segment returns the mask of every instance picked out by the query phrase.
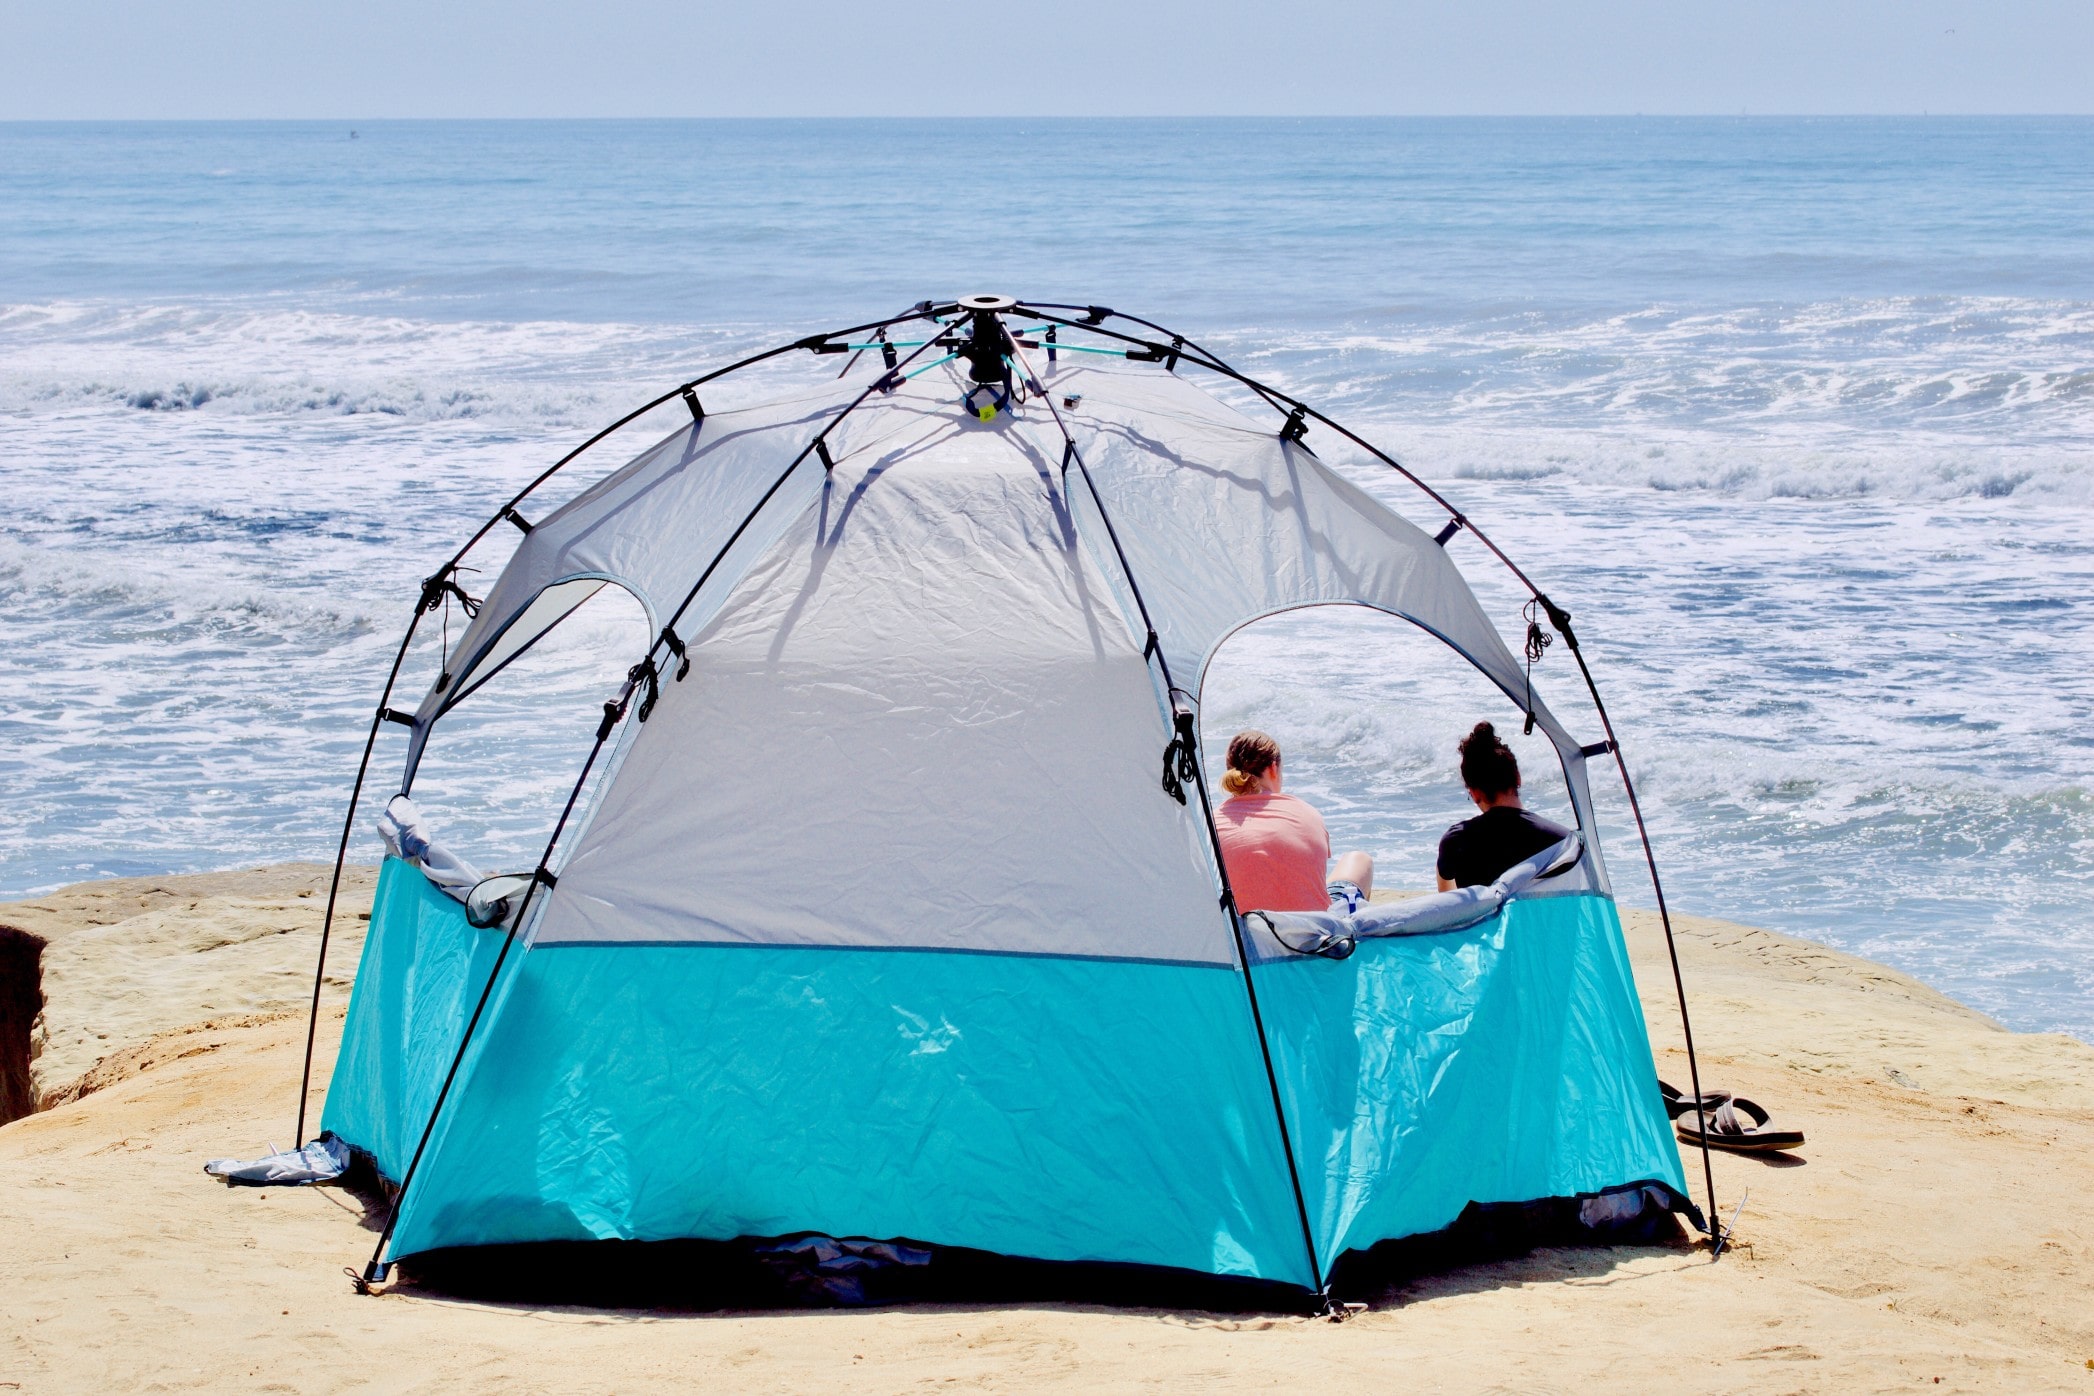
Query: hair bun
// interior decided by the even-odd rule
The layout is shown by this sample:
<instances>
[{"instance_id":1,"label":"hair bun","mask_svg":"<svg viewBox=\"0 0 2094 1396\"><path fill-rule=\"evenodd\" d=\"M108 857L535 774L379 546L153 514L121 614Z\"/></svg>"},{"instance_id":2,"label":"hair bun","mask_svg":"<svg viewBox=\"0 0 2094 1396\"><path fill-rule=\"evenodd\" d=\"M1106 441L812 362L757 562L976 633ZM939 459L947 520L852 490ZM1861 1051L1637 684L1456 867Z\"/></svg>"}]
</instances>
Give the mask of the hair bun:
<instances>
[{"instance_id":1,"label":"hair bun","mask_svg":"<svg viewBox=\"0 0 2094 1396\"><path fill-rule=\"evenodd\" d=\"M1487 795L1497 795L1520 788L1521 780L1516 757L1498 737L1492 724L1481 720L1458 744L1461 774L1466 788Z\"/></svg>"}]
</instances>

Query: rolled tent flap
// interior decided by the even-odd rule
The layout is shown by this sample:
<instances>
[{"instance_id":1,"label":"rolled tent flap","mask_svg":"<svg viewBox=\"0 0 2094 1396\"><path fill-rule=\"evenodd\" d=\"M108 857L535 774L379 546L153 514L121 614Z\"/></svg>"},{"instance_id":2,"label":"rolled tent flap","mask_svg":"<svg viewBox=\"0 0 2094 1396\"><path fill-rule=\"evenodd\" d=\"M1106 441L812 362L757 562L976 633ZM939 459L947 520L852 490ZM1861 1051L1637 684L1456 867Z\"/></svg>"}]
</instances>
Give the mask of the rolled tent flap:
<instances>
[{"instance_id":1,"label":"rolled tent flap","mask_svg":"<svg viewBox=\"0 0 2094 1396\"><path fill-rule=\"evenodd\" d=\"M1355 913L1250 911L1245 915L1251 934L1245 943L1254 961L1305 954L1344 959L1360 940L1396 936L1437 934L1481 924L1517 898L1599 891L1589 872L1577 875L1585 863L1585 838L1574 832L1561 842L1512 867L1489 886L1469 886L1435 894L1389 902L1370 902Z\"/></svg>"},{"instance_id":2,"label":"rolled tent flap","mask_svg":"<svg viewBox=\"0 0 2094 1396\"><path fill-rule=\"evenodd\" d=\"M431 883L462 903L473 887L483 879L483 874L451 849L437 842L432 829L415 803L407 795L395 795L374 823L391 859L402 860L418 868Z\"/></svg>"}]
</instances>

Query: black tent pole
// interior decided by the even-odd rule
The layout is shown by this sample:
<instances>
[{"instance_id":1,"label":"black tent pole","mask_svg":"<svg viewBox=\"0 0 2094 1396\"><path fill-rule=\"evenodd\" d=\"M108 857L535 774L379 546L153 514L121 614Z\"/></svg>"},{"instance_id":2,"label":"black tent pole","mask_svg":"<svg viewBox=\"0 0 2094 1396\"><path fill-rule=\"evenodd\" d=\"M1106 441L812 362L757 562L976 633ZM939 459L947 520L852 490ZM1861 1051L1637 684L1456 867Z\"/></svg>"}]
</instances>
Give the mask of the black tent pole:
<instances>
[{"instance_id":1,"label":"black tent pole","mask_svg":"<svg viewBox=\"0 0 2094 1396\"><path fill-rule=\"evenodd\" d=\"M460 1040L398 1189L393 1194L386 1222L361 1278L351 1274L358 1291L368 1294L370 1285L383 1277L379 1261L395 1230L407 1190L414 1178L467 1051L540 884L548 880L550 860L595 763L615 723L608 711L615 706L622 711L637 681L629 675L616 703L606 703L606 717L546 846L515 916L511 919L507 932Z\"/></svg>"},{"instance_id":2,"label":"black tent pole","mask_svg":"<svg viewBox=\"0 0 2094 1396\"><path fill-rule=\"evenodd\" d=\"M1274 1114L1311 1271L1313 1292L1323 1301L1327 1312L1333 1312L1332 1301L1318 1254L1268 1037L1257 995L1243 927L1214 823L1211 798L1199 753L1196 727L1190 734L1194 785L1200 797L1201 816L1221 887L1221 907L1228 918L1243 977L1250 1012L1270 1090ZM1164 684L1166 699L1175 712L1178 693L1163 647L1109 512L1058 408L1015 341L997 320L1028 380L1044 401L1064 441L1064 465L1075 463L1093 500L1146 631L1144 657L1154 656Z\"/></svg>"},{"instance_id":3,"label":"black tent pole","mask_svg":"<svg viewBox=\"0 0 2094 1396\"><path fill-rule=\"evenodd\" d=\"M653 665L656 648L661 648L727 554L774 495L810 455L820 453L826 471L830 466L826 444L828 436L876 391L891 391L905 380L904 370L927 350L939 343L940 336L935 334L881 374L845 406L806 444L739 524L694 583L662 628L662 633L650 647L643 663ZM953 308L948 304L939 307L924 301L910 314L885 323L930 316Z\"/></svg>"},{"instance_id":4,"label":"black tent pole","mask_svg":"<svg viewBox=\"0 0 2094 1396\"><path fill-rule=\"evenodd\" d=\"M294 1149L305 1144L304 1126L311 1087L311 1071L331 928L355 817L378 733L386 721L386 706L425 608L418 603L395 657L364 745L344 820L326 903L316 966L294 1133Z\"/></svg>"},{"instance_id":5,"label":"black tent pole","mask_svg":"<svg viewBox=\"0 0 2094 1396\"><path fill-rule=\"evenodd\" d=\"M1624 754L1590 670L1565 616L1560 628L1584 678L1620 775L1646 860L1664 935L1680 1013L1697 1119L1700 1151L1709 1206L1708 1231L1712 1245L1712 1259L1719 1258L1727 1239L1717 1210L1706 1112L1699 1080L1697 1055L1690 1021L1676 940L1646 824Z\"/></svg>"},{"instance_id":6,"label":"black tent pole","mask_svg":"<svg viewBox=\"0 0 2094 1396\"><path fill-rule=\"evenodd\" d=\"M388 1218L363 1274L351 1276L359 1291L368 1293L370 1285L382 1278L381 1259L395 1229L406 1196L513 943L526 918L539 886L549 882L551 858L602 748L626 713L630 700L644 681L651 691L657 683L654 652L664 641L657 635L642 660L629 671L617 698L606 702L595 741L551 835L466 1026L411 1159L392 1198ZM845 405L799 452L728 537L662 631L669 634L712 574L748 527L810 455L823 450L827 436L878 388L899 383L900 369L937 342L935 335ZM927 302L900 320L932 313ZM640 716L644 723L651 701L642 704ZM680 394L682 389L658 399L657 404ZM811 347L807 340L786 348Z\"/></svg>"},{"instance_id":7,"label":"black tent pole","mask_svg":"<svg viewBox=\"0 0 2094 1396\"><path fill-rule=\"evenodd\" d=\"M934 310L926 301L901 314L812 336L764 350L687 381L623 415L573 448L525 485L481 525L424 586L424 590L394 660L358 765L331 879L316 963L315 978L301 1078L294 1143L302 1146L311 1086L311 1071L331 928L355 817L378 732L386 721L387 705L422 616L429 610L429 586L454 575L467 553L505 518L515 518L517 506L571 463L615 433L655 409L717 379L800 348L822 352L826 342L920 318Z\"/></svg>"},{"instance_id":8,"label":"black tent pole","mask_svg":"<svg viewBox=\"0 0 2094 1396\"><path fill-rule=\"evenodd\" d=\"M1592 674L1573 633L1569 614L1554 604L1511 558L1442 494L1386 452L1303 401L1240 372L1194 341L1155 323L1104 308L1020 303L1017 313L1105 336L1209 369L1244 385L1277 409L1295 412L1324 424L1403 477L1448 513L1452 522L1466 527L1541 605L1575 657L1616 762L1630 806L1658 906L1676 992L1690 1072L1690 1085L1697 1098L1697 1120L1702 1124L1700 1146L1709 1210L1707 1228L1712 1240L1712 1256L1720 1256L1725 1240L1719 1225L1705 1115L1700 1105L1698 1063L1674 932L1648 832L1624 757ZM1119 317L1171 338L1169 346L1104 328L1100 320ZM1085 311L1084 320L1044 314L1051 310Z\"/></svg>"}]
</instances>

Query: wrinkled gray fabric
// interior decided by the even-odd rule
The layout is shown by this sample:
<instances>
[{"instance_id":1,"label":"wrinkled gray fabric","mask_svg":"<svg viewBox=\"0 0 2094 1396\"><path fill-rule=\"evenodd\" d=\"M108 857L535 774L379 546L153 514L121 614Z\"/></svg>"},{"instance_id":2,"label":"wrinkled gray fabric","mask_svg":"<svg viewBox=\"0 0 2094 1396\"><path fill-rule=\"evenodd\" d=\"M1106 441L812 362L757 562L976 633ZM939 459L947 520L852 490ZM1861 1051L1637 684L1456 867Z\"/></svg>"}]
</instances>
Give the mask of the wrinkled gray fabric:
<instances>
[{"instance_id":1,"label":"wrinkled gray fabric","mask_svg":"<svg viewBox=\"0 0 2094 1396\"><path fill-rule=\"evenodd\" d=\"M297 1150L276 1152L252 1161L224 1158L207 1161L203 1168L208 1174L224 1178L229 1185L262 1186L296 1186L332 1181L347 1172L351 1163L350 1147L331 1131Z\"/></svg>"},{"instance_id":2,"label":"wrinkled gray fabric","mask_svg":"<svg viewBox=\"0 0 2094 1396\"><path fill-rule=\"evenodd\" d=\"M690 677L665 683L653 715L637 730L534 928L532 944L641 943L787 944L1071 955L1224 965L1234 959L1199 805L1175 801L1160 785L1161 757L1170 736L1139 641L1127 631L1102 568L1072 531L1060 472L1013 423L984 424L947 413L933 440L838 456L833 474L692 643Z\"/></svg>"},{"instance_id":3,"label":"wrinkled gray fabric","mask_svg":"<svg viewBox=\"0 0 2094 1396\"><path fill-rule=\"evenodd\" d=\"M649 722L624 724L591 808L571 829L557 888L534 901L532 943L787 944L1085 956L1224 965L1236 957L1198 804L1179 804L1159 784L1172 707L1161 677L1195 699L1209 658L1235 628L1289 607L1352 603L1407 618L1446 641L1525 707L1525 674L1442 546L1311 454L1163 369L1058 364L1044 373L1091 475L1125 552L1125 566L1045 404L1034 398L984 423L958 409L961 371L947 366L868 400L828 434L827 458L791 463L864 385L854 380L683 428L534 524L454 654L455 681L420 706L407 779L437 716L532 631L604 579L632 590L658 627L692 594L677 627L693 666L686 682L665 679ZM1558 746L1580 827L1593 826L1580 746L1537 699L1534 719ZM1153 647L1125 575L1131 568L1156 629ZM476 878L436 876L431 878L460 897ZM808 854L821 877L779 875ZM1598 857L1589 854L1584 876L1605 891Z\"/></svg>"}]
</instances>

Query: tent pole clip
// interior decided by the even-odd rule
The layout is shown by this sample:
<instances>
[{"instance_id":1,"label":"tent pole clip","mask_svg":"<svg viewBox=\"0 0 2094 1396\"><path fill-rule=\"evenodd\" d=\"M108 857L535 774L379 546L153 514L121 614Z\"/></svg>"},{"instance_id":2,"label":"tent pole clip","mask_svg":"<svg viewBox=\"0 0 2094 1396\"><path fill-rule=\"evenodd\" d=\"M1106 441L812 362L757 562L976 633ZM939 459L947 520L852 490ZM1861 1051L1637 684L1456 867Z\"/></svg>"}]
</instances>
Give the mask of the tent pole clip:
<instances>
[{"instance_id":1,"label":"tent pole clip","mask_svg":"<svg viewBox=\"0 0 2094 1396\"><path fill-rule=\"evenodd\" d=\"M660 640L679 662L674 677L677 682L681 682L688 677L691 669L691 662L687 652L687 647L677 635L672 627L664 627Z\"/></svg>"},{"instance_id":2,"label":"tent pole clip","mask_svg":"<svg viewBox=\"0 0 2094 1396\"><path fill-rule=\"evenodd\" d=\"M828 448L824 437L817 437L815 443L816 453L821 462L826 473L833 473L835 462Z\"/></svg>"},{"instance_id":3,"label":"tent pole clip","mask_svg":"<svg viewBox=\"0 0 2094 1396\"><path fill-rule=\"evenodd\" d=\"M1290 412L1279 433L1280 439L1284 442L1302 442L1306 436L1307 428L1305 408L1296 405Z\"/></svg>"},{"instance_id":4,"label":"tent pole clip","mask_svg":"<svg viewBox=\"0 0 2094 1396\"><path fill-rule=\"evenodd\" d=\"M626 681L614 698L605 700L603 704L603 716L597 731L597 739L599 743L607 740L617 725L625 716L631 697L638 685L641 673L648 665L634 665L628 672Z\"/></svg>"},{"instance_id":5,"label":"tent pole clip","mask_svg":"<svg viewBox=\"0 0 2094 1396\"><path fill-rule=\"evenodd\" d=\"M533 530L533 525L519 513L513 504L503 507L499 517L515 525L523 534L527 535Z\"/></svg>"},{"instance_id":6,"label":"tent pole clip","mask_svg":"<svg viewBox=\"0 0 2094 1396\"><path fill-rule=\"evenodd\" d=\"M1084 322L1091 325L1102 324L1104 320L1112 316L1114 312L1109 308L1093 305L1086 308Z\"/></svg>"},{"instance_id":7,"label":"tent pole clip","mask_svg":"<svg viewBox=\"0 0 2094 1396\"><path fill-rule=\"evenodd\" d=\"M627 689L629 693L644 688L645 692L636 714L637 720L644 724L649 718L659 700L659 673L651 653L630 669L628 674Z\"/></svg>"},{"instance_id":8,"label":"tent pole clip","mask_svg":"<svg viewBox=\"0 0 2094 1396\"><path fill-rule=\"evenodd\" d=\"M1465 517L1457 514L1450 518L1442 528L1434 537L1433 542L1443 548L1466 523Z\"/></svg>"},{"instance_id":9,"label":"tent pole clip","mask_svg":"<svg viewBox=\"0 0 2094 1396\"><path fill-rule=\"evenodd\" d=\"M1616 744L1610 739L1586 745L1581 747L1580 752L1583 757L1590 758L1611 753L1616 750Z\"/></svg>"},{"instance_id":10,"label":"tent pole clip","mask_svg":"<svg viewBox=\"0 0 2094 1396\"><path fill-rule=\"evenodd\" d=\"M807 337L795 343L793 347L806 349L818 355L831 354L840 354L848 351L848 344L833 342L828 335L819 334Z\"/></svg>"},{"instance_id":11,"label":"tent pole clip","mask_svg":"<svg viewBox=\"0 0 2094 1396\"><path fill-rule=\"evenodd\" d=\"M416 724L416 718L412 715L387 706L381 706L378 710L378 715L381 720L413 728Z\"/></svg>"},{"instance_id":12,"label":"tent pole clip","mask_svg":"<svg viewBox=\"0 0 2094 1396\"><path fill-rule=\"evenodd\" d=\"M691 414L694 423L703 421L706 413L692 385L686 385L681 390L680 395Z\"/></svg>"},{"instance_id":13,"label":"tent pole clip","mask_svg":"<svg viewBox=\"0 0 2094 1396\"><path fill-rule=\"evenodd\" d=\"M1174 687L1170 692L1172 711L1173 735L1163 754L1162 789L1182 805L1187 803L1185 788L1197 780L1197 712L1188 695Z\"/></svg>"},{"instance_id":14,"label":"tent pole clip","mask_svg":"<svg viewBox=\"0 0 2094 1396\"><path fill-rule=\"evenodd\" d=\"M468 618L477 616L481 604L480 600L469 595L452 577L453 567L448 567L423 581L418 609L432 614L442 604L447 594L456 597Z\"/></svg>"},{"instance_id":15,"label":"tent pole clip","mask_svg":"<svg viewBox=\"0 0 2094 1396\"><path fill-rule=\"evenodd\" d=\"M1537 593L1535 599L1540 605L1554 629L1562 635L1569 649L1575 652L1579 647L1578 641L1571 627L1572 618L1570 613L1554 603L1545 595Z\"/></svg>"}]
</instances>

